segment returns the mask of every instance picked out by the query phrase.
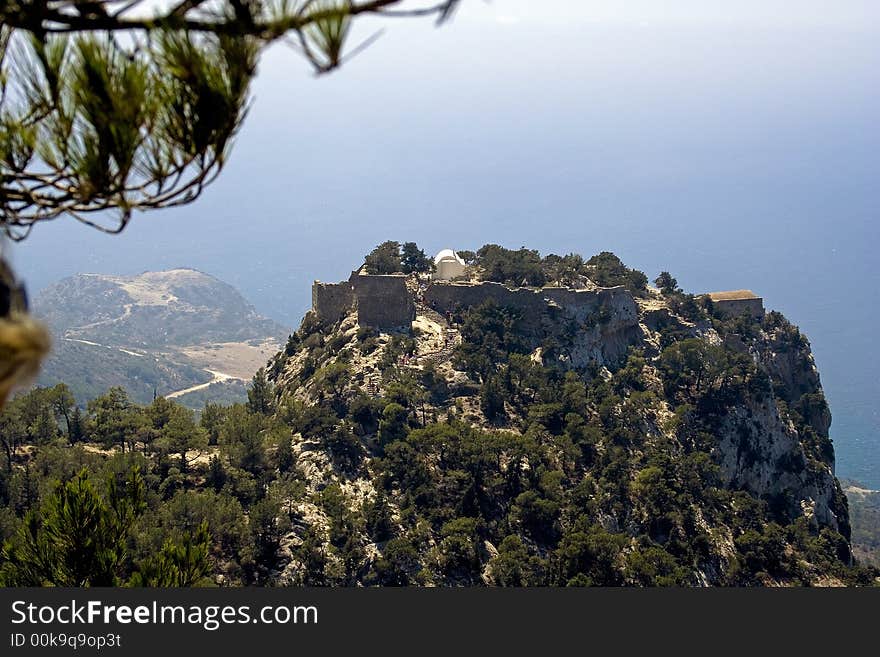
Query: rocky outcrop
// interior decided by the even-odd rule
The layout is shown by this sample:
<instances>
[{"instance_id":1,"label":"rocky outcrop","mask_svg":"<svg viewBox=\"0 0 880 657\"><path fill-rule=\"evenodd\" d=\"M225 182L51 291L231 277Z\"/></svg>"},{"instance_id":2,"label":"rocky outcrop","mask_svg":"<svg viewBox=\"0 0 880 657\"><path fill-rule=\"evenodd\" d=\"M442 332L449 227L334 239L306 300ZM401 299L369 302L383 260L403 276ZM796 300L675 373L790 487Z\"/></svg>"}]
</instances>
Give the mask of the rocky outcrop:
<instances>
[{"instance_id":1,"label":"rocky outcrop","mask_svg":"<svg viewBox=\"0 0 880 657\"><path fill-rule=\"evenodd\" d=\"M841 493L830 464L810 458L793 423L780 416L775 400L769 399L760 402L750 399L747 404L735 406L725 415L713 452L719 465L723 484L727 488L745 490L760 498L769 500L778 506L789 517L805 516L817 526L827 526L849 537L849 526L845 507L841 507Z\"/></svg>"},{"instance_id":2,"label":"rocky outcrop","mask_svg":"<svg viewBox=\"0 0 880 657\"><path fill-rule=\"evenodd\" d=\"M619 363L631 345L636 344L641 337L638 308L631 294L622 287L586 289L576 289L555 287L535 288L513 288L494 282L475 283L433 283L424 293L425 305L441 313L453 313L477 307L490 300L501 306L519 310L522 331L533 341L535 349L550 337L560 342L560 362L571 367L582 368L592 364L603 366Z\"/></svg>"}]
</instances>

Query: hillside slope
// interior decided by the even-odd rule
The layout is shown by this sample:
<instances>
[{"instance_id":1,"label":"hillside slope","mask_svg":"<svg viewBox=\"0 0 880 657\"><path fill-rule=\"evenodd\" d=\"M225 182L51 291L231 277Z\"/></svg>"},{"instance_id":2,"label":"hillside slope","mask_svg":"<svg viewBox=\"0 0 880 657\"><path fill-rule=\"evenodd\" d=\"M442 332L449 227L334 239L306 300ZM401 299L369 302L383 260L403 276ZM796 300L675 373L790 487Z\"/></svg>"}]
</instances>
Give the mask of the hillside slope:
<instances>
[{"instance_id":1,"label":"hillside slope","mask_svg":"<svg viewBox=\"0 0 880 657\"><path fill-rule=\"evenodd\" d=\"M135 401L146 402L156 393L188 400L185 391L200 392L213 383L211 399L243 399L245 382L276 351L288 332L278 324L260 315L233 287L209 275L190 269L178 269L127 276L84 274L69 277L41 292L34 301L34 313L49 324L54 340L54 349L37 382L44 386L66 381L81 402L103 393L111 385L127 388ZM200 405L205 399L204 392L192 399Z\"/></svg>"}]
</instances>

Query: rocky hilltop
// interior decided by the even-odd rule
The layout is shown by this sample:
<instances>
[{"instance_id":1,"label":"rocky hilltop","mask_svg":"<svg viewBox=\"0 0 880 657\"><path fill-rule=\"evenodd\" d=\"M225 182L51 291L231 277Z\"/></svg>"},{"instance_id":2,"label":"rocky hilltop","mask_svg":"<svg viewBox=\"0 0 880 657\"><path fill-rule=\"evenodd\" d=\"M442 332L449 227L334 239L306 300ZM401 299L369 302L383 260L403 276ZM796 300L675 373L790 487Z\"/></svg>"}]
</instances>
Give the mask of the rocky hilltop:
<instances>
[{"instance_id":1,"label":"rocky hilltop","mask_svg":"<svg viewBox=\"0 0 880 657\"><path fill-rule=\"evenodd\" d=\"M854 574L847 501L834 474L834 452L828 433L831 418L807 339L778 312L765 312L761 298L748 291L690 295L665 271L651 287L644 274L626 267L611 253L585 260L487 245L475 253L445 251L433 263L412 244L385 243L367 257L366 264L341 283L314 283L313 308L269 368L276 387L277 417L293 429L292 456L302 489L287 501L293 529L281 540L283 558L273 576L278 583L471 585L476 584L742 585L842 584L866 575Z\"/></svg>"},{"instance_id":2,"label":"rocky hilltop","mask_svg":"<svg viewBox=\"0 0 880 657\"><path fill-rule=\"evenodd\" d=\"M42 386L66 381L82 403L114 386L125 387L136 401L147 402L156 393L201 406L205 399L240 400L244 395L244 384L278 347L288 331L272 320L260 316L235 288L203 272L185 268L128 276L81 274L69 277L42 291L34 301L34 313L49 324L54 338L54 349L38 381Z\"/></svg>"}]
</instances>

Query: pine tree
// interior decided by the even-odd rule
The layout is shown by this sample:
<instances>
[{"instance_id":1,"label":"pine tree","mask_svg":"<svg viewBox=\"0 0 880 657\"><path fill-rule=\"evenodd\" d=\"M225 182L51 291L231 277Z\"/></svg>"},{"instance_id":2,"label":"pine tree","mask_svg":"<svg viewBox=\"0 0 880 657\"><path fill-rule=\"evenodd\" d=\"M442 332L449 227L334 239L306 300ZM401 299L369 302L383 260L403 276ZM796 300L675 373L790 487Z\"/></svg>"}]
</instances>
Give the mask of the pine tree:
<instances>
[{"instance_id":1,"label":"pine tree","mask_svg":"<svg viewBox=\"0 0 880 657\"><path fill-rule=\"evenodd\" d=\"M0 2L0 72L4 93L0 95L0 164L0 229L23 239L34 224L64 215L107 232L123 231L134 211L177 206L195 201L222 169L249 105L250 87L261 51L277 40L290 37L302 46L299 51L318 74L338 68L348 53L352 22L368 15L378 16L404 0L376 2L282 2L268 8L261 2L215 1L208 10L201 2L185 2L164 6L145 0L132 0L120 11L104 9L105 2L74 2L75 11L62 11L43 2ZM459 0L446 0L417 15L433 14L441 21L451 16Z\"/></svg>"},{"instance_id":2,"label":"pine tree","mask_svg":"<svg viewBox=\"0 0 880 657\"><path fill-rule=\"evenodd\" d=\"M274 388L267 378L265 368L261 367L253 377L251 386L248 390L248 408L251 412L265 415L269 415L273 412L274 406Z\"/></svg>"},{"instance_id":3,"label":"pine tree","mask_svg":"<svg viewBox=\"0 0 880 657\"><path fill-rule=\"evenodd\" d=\"M62 417L65 421L65 427L69 439L71 428L71 409L75 406L76 402L74 397L67 385L63 383L58 383L49 393L54 412L59 422Z\"/></svg>"},{"instance_id":4,"label":"pine tree","mask_svg":"<svg viewBox=\"0 0 880 657\"><path fill-rule=\"evenodd\" d=\"M423 273L431 271L433 267L433 263L423 250L419 249L416 243L412 242L407 242L402 245L401 260L401 270L405 273Z\"/></svg>"},{"instance_id":5,"label":"pine tree","mask_svg":"<svg viewBox=\"0 0 880 657\"><path fill-rule=\"evenodd\" d=\"M374 542L379 543L389 540L393 536L394 526L391 509L384 491L380 490L375 497L375 498L364 503L364 514L367 532Z\"/></svg>"},{"instance_id":6,"label":"pine tree","mask_svg":"<svg viewBox=\"0 0 880 657\"><path fill-rule=\"evenodd\" d=\"M158 443L165 451L179 455L181 473L186 473L189 465L188 452L201 450L207 446L208 442L207 434L203 428L196 424L193 412L185 407L175 404L171 410L168 420L161 431Z\"/></svg>"},{"instance_id":7,"label":"pine tree","mask_svg":"<svg viewBox=\"0 0 880 657\"><path fill-rule=\"evenodd\" d=\"M491 376L486 380L481 389L480 396L480 408L488 421L493 422L501 418L505 415L503 390L497 377Z\"/></svg>"},{"instance_id":8,"label":"pine tree","mask_svg":"<svg viewBox=\"0 0 880 657\"><path fill-rule=\"evenodd\" d=\"M279 436L275 457L276 461L276 466L281 474L289 472L293 469L296 461L292 448L291 441L289 434L286 431Z\"/></svg>"},{"instance_id":9,"label":"pine tree","mask_svg":"<svg viewBox=\"0 0 880 657\"><path fill-rule=\"evenodd\" d=\"M670 295L680 291L677 280L667 271L662 271L654 282L664 295Z\"/></svg>"},{"instance_id":10,"label":"pine tree","mask_svg":"<svg viewBox=\"0 0 880 657\"><path fill-rule=\"evenodd\" d=\"M84 441L85 436L85 431L83 418L79 407L75 405L70 421L70 427L68 433L68 439L71 445Z\"/></svg>"},{"instance_id":11,"label":"pine tree","mask_svg":"<svg viewBox=\"0 0 880 657\"><path fill-rule=\"evenodd\" d=\"M58 436L58 427L57 422L48 404L44 404L40 410L36 420L31 426L29 432L33 441L37 444L46 444L51 442Z\"/></svg>"},{"instance_id":12,"label":"pine tree","mask_svg":"<svg viewBox=\"0 0 880 657\"><path fill-rule=\"evenodd\" d=\"M209 444L216 445L218 441L220 428L226 417L226 408L216 403L206 402L200 418L200 425L207 432Z\"/></svg>"},{"instance_id":13,"label":"pine tree","mask_svg":"<svg viewBox=\"0 0 880 657\"><path fill-rule=\"evenodd\" d=\"M188 535L184 537L182 544L177 544L170 539L166 539L160 552L155 556L144 561L128 582L128 586L149 587L192 587L208 576L210 572L209 554L211 545L211 539L207 523L202 522L194 535Z\"/></svg>"},{"instance_id":14,"label":"pine tree","mask_svg":"<svg viewBox=\"0 0 880 657\"><path fill-rule=\"evenodd\" d=\"M86 470L59 486L41 508L30 511L14 540L4 546L0 556L0 584L10 586L118 586L127 554L126 543L133 524L146 508L144 503L145 491L143 480L138 469L132 469L123 485L110 481L106 500L98 494Z\"/></svg>"},{"instance_id":15,"label":"pine tree","mask_svg":"<svg viewBox=\"0 0 880 657\"><path fill-rule=\"evenodd\" d=\"M142 419L141 411L132 405L125 390L120 387L115 387L108 390L106 394L92 400L88 403L88 408L93 417L94 437L107 449L119 444L124 453L126 443L134 438L136 430Z\"/></svg>"},{"instance_id":16,"label":"pine tree","mask_svg":"<svg viewBox=\"0 0 880 657\"><path fill-rule=\"evenodd\" d=\"M400 243L394 241L386 241L379 245L369 254L365 258L365 264L367 273L380 275L396 273L401 271Z\"/></svg>"}]
</instances>

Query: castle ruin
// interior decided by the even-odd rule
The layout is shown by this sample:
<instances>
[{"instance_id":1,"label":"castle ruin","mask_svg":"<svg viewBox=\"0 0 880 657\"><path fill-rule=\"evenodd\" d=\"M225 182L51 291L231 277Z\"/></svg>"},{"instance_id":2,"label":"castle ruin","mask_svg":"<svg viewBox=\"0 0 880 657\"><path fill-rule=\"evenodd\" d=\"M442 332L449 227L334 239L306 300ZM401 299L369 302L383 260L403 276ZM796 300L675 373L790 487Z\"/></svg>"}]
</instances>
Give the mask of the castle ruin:
<instances>
[{"instance_id":1,"label":"castle ruin","mask_svg":"<svg viewBox=\"0 0 880 657\"><path fill-rule=\"evenodd\" d=\"M572 363L584 364L590 361L610 363L624 358L628 346L638 341L640 335L639 308L633 295L623 287L512 287L498 282L449 280L435 275L430 278L401 274L367 274L361 269L353 272L347 281L336 283L314 282L312 290L312 312L321 323L333 324L355 311L359 326L374 328L384 332L397 331L409 332L420 308L419 314L437 313L447 316L479 306L488 301L520 311L520 328L536 348L547 336L560 334L560 324L567 324L570 328L562 333L579 336L570 353ZM707 293L719 315L734 318L745 313L758 320L764 316L763 300L749 290Z\"/></svg>"}]
</instances>

